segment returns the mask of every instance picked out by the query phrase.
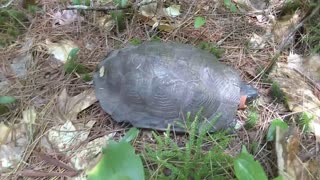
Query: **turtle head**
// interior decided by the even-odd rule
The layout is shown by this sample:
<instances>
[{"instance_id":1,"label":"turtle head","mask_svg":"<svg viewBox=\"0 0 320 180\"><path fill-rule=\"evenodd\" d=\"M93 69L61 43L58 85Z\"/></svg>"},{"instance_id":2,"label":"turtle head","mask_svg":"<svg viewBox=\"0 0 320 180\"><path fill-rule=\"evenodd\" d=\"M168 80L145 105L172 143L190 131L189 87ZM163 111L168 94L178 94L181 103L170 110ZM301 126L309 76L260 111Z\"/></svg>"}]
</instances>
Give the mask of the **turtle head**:
<instances>
[{"instance_id":1,"label":"turtle head","mask_svg":"<svg viewBox=\"0 0 320 180\"><path fill-rule=\"evenodd\" d=\"M240 96L246 96L246 99L245 104L249 104L250 103L254 100L259 96L258 91L253 87L251 85L244 82L241 83L240 92Z\"/></svg>"}]
</instances>

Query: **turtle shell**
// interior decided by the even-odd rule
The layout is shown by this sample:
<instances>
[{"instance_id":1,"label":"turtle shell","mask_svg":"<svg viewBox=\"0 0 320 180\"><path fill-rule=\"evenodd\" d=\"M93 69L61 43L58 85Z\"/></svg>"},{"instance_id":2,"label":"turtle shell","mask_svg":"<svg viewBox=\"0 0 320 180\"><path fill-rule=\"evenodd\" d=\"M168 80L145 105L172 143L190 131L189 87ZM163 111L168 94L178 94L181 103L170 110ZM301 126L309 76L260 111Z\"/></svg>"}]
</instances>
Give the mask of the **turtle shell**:
<instances>
[{"instance_id":1,"label":"turtle shell","mask_svg":"<svg viewBox=\"0 0 320 180\"><path fill-rule=\"evenodd\" d=\"M96 96L102 107L116 122L127 122L136 127L143 128L149 128L159 130L165 130L170 123L175 131L185 131L185 127L177 126L176 120L184 124L185 116L189 111L193 115L202 109L201 115L208 119L200 124L206 125L218 115L221 115L215 123L213 131L229 127L230 123L234 122L235 115L240 99L240 92L241 80L238 73L232 68L220 63L214 55L205 51L192 46L178 43L151 42L147 42L137 46L133 46L113 51L100 63L94 76L94 83Z\"/></svg>"}]
</instances>

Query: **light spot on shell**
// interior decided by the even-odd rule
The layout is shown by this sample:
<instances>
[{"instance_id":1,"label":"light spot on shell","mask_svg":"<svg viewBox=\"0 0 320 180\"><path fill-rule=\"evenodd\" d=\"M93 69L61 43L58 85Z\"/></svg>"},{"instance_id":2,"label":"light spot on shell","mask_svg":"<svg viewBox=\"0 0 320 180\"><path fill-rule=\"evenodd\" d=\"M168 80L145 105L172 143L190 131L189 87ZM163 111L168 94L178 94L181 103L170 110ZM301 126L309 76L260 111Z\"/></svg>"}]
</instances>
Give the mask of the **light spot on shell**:
<instances>
[{"instance_id":1,"label":"light spot on shell","mask_svg":"<svg viewBox=\"0 0 320 180\"><path fill-rule=\"evenodd\" d=\"M105 71L105 67L103 65L99 70L99 76L102 77L104 76Z\"/></svg>"}]
</instances>

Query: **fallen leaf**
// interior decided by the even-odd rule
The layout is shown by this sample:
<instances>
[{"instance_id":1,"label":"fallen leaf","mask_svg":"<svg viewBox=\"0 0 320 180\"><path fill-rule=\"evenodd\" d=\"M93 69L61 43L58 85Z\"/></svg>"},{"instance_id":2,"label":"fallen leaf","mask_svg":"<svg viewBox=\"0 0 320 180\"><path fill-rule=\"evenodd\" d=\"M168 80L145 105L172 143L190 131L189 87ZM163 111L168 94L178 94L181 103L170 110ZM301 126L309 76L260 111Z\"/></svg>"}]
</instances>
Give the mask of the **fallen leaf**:
<instances>
[{"instance_id":1,"label":"fallen leaf","mask_svg":"<svg viewBox=\"0 0 320 180\"><path fill-rule=\"evenodd\" d=\"M29 53L27 52L20 55L19 55L13 59L13 63L11 64L10 65L11 69L16 76L20 78L26 78L27 72L28 69L32 60L32 55Z\"/></svg>"},{"instance_id":2,"label":"fallen leaf","mask_svg":"<svg viewBox=\"0 0 320 180\"><path fill-rule=\"evenodd\" d=\"M53 27L56 27L60 25L67 25L72 23L78 20L83 21L84 19L84 18L78 15L76 10L64 10L61 12L59 11L53 14Z\"/></svg>"},{"instance_id":3,"label":"fallen leaf","mask_svg":"<svg viewBox=\"0 0 320 180\"><path fill-rule=\"evenodd\" d=\"M60 152L64 152L68 156L73 153L72 148L76 148L77 149L80 144L81 143L86 140L89 134L91 129L95 122L94 121L90 121L82 128L76 128L71 121L67 120L63 125L59 125L51 128L48 132L47 140L53 148L57 149ZM43 144L43 147L49 147L45 144Z\"/></svg>"},{"instance_id":4,"label":"fallen leaf","mask_svg":"<svg viewBox=\"0 0 320 180\"><path fill-rule=\"evenodd\" d=\"M99 17L97 20L97 24L101 27L107 32L111 31L116 24L115 20L113 19L111 15L107 15L105 16Z\"/></svg>"},{"instance_id":5,"label":"fallen leaf","mask_svg":"<svg viewBox=\"0 0 320 180\"><path fill-rule=\"evenodd\" d=\"M89 90L82 92L82 93L72 97L68 96L66 89L63 89L63 90L57 100L59 113L67 120L74 121L76 118L78 113L79 113L90 106L95 102L97 101L96 98L94 90Z\"/></svg>"},{"instance_id":6,"label":"fallen leaf","mask_svg":"<svg viewBox=\"0 0 320 180\"><path fill-rule=\"evenodd\" d=\"M164 14L168 16L173 17L173 18L179 16L181 14L180 11L180 5L172 5L168 7L163 9L164 10Z\"/></svg>"},{"instance_id":7,"label":"fallen leaf","mask_svg":"<svg viewBox=\"0 0 320 180\"><path fill-rule=\"evenodd\" d=\"M54 57L58 60L59 60L63 63L65 63L67 61L69 54L70 53L72 49L78 48L78 47L74 42L67 40L62 40L56 43L52 43L50 40L46 39L46 46L48 50L48 53L54 55Z\"/></svg>"},{"instance_id":8,"label":"fallen leaf","mask_svg":"<svg viewBox=\"0 0 320 180\"><path fill-rule=\"evenodd\" d=\"M157 28L161 31L170 32L174 30L175 28L176 27L172 25L167 23L163 20L159 22L160 21L155 20L155 18L151 20L147 23L151 26L152 26L152 29L156 29Z\"/></svg>"},{"instance_id":9,"label":"fallen leaf","mask_svg":"<svg viewBox=\"0 0 320 180\"><path fill-rule=\"evenodd\" d=\"M0 136L0 145L4 144L7 140L7 136L8 138L10 131L11 133L11 129L6 125L2 122L0 124L0 133L1 131Z\"/></svg>"},{"instance_id":10,"label":"fallen leaf","mask_svg":"<svg viewBox=\"0 0 320 180\"><path fill-rule=\"evenodd\" d=\"M107 142L112 138L113 138L116 133L111 133L102 137L98 138L97 138L83 145L74 152L70 160L73 166L76 170L84 170L91 169L91 166L93 166L97 163L99 159L98 156L101 152L101 149L106 146Z\"/></svg>"},{"instance_id":11,"label":"fallen leaf","mask_svg":"<svg viewBox=\"0 0 320 180\"><path fill-rule=\"evenodd\" d=\"M22 124L18 124L11 126L7 126L3 124L0 124L1 133L0 154L0 174L6 172L8 172L12 170L13 167L14 169L19 162L20 162L24 152L27 146L29 141L27 138L27 131L24 124L20 123Z\"/></svg>"},{"instance_id":12,"label":"fallen leaf","mask_svg":"<svg viewBox=\"0 0 320 180\"><path fill-rule=\"evenodd\" d=\"M264 36L260 36L254 33L253 34L253 35L250 40L249 43L250 48L255 49L263 49L266 45L266 38Z\"/></svg>"},{"instance_id":13,"label":"fallen leaf","mask_svg":"<svg viewBox=\"0 0 320 180\"><path fill-rule=\"evenodd\" d=\"M157 6L157 1L153 0L142 0L138 5L139 7L139 11L143 16L148 17L155 17L158 11Z\"/></svg>"}]
</instances>

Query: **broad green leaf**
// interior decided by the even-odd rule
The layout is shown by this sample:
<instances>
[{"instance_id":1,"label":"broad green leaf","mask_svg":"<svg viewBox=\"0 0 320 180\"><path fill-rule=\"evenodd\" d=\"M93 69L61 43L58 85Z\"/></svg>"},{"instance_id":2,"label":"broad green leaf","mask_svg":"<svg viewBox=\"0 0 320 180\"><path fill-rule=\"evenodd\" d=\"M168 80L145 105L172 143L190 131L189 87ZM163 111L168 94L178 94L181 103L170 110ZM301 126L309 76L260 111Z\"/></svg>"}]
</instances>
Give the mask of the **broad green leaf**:
<instances>
[{"instance_id":1,"label":"broad green leaf","mask_svg":"<svg viewBox=\"0 0 320 180\"><path fill-rule=\"evenodd\" d=\"M267 141L273 141L274 139L276 128L277 126L283 129L287 129L288 127L288 125L280 119L276 119L272 121L270 126L268 130L267 137Z\"/></svg>"},{"instance_id":2,"label":"broad green leaf","mask_svg":"<svg viewBox=\"0 0 320 180\"><path fill-rule=\"evenodd\" d=\"M88 172L88 180L102 180L106 179L111 180L145 180L143 165L140 157L134 153L134 149L128 142L124 141L117 142L113 141L110 141L107 147L103 151L103 157L93 169Z\"/></svg>"},{"instance_id":3,"label":"broad green leaf","mask_svg":"<svg viewBox=\"0 0 320 180\"><path fill-rule=\"evenodd\" d=\"M258 161L255 161L253 156L247 152L247 151L244 145L242 148L242 151L235 160L234 163L235 174L238 180L267 180L267 177L261 165Z\"/></svg>"},{"instance_id":4,"label":"broad green leaf","mask_svg":"<svg viewBox=\"0 0 320 180\"><path fill-rule=\"evenodd\" d=\"M0 104L8 104L12 103L16 101L16 98L15 98L11 96L0 96Z\"/></svg>"},{"instance_id":5,"label":"broad green leaf","mask_svg":"<svg viewBox=\"0 0 320 180\"><path fill-rule=\"evenodd\" d=\"M231 0L224 0L224 5L228 8L229 8L231 4Z\"/></svg>"},{"instance_id":6,"label":"broad green leaf","mask_svg":"<svg viewBox=\"0 0 320 180\"><path fill-rule=\"evenodd\" d=\"M139 130L136 128L132 128L127 132L126 132L125 136L120 140L123 141L130 143L129 142L131 141L137 137L139 133Z\"/></svg>"},{"instance_id":7,"label":"broad green leaf","mask_svg":"<svg viewBox=\"0 0 320 180\"><path fill-rule=\"evenodd\" d=\"M199 28L203 26L206 22L206 20L202 17L196 17L194 22L194 26L195 28Z\"/></svg>"},{"instance_id":8,"label":"broad green leaf","mask_svg":"<svg viewBox=\"0 0 320 180\"><path fill-rule=\"evenodd\" d=\"M283 180L283 177L281 176L277 176L277 177L273 179L275 180Z\"/></svg>"}]
</instances>

